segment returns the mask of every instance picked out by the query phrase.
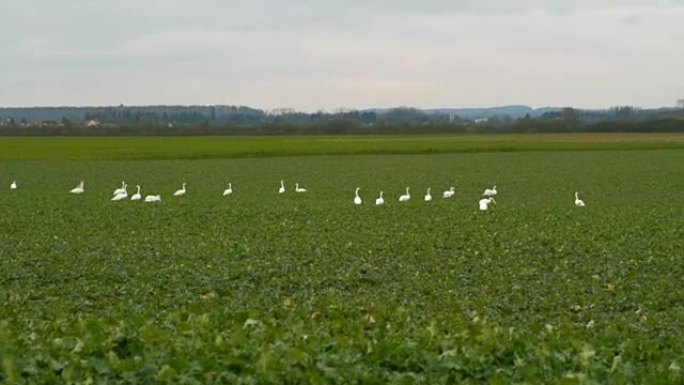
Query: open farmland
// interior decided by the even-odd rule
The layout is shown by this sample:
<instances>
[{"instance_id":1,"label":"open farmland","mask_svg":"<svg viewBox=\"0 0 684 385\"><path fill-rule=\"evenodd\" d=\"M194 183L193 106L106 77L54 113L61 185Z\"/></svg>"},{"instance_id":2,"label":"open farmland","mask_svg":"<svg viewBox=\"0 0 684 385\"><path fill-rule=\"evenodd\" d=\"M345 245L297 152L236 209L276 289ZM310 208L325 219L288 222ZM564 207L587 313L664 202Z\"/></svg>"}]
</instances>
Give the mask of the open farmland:
<instances>
[{"instance_id":1,"label":"open farmland","mask_svg":"<svg viewBox=\"0 0 684 385\"><path fill-rule=\"evenodd\" d=\"M446 154L324 156L183 160L2 160L0 167L0 382L11 383L443 383L681 383L684 363L684 262L684 151L659 142L661 150L601 151L486 152ZM142 185L144 194L162 194L161 204L108 201L121 180ZM24 152L2 141L3 159L40 159L30 140L22 137ZM498 186L497 204L487 213L477 212L477 202L484 187ZM436 197L453 184L457 189L453 200L421 201L428 186ZM81 197L66 193L84 178L87 190ZM414 198L402 205L395 200L409 185ZM389 204L379 208L371 204L382 189ZM53 151L46 159L73 159L73 153ZM170 194L187 181L188 195L175 199ZM360 186L364 206L352 205L355 187ZM583 210L572 204L576 190L588 204ZM234 196L220 197L229 179L233 184ZM295 181L309 189L306 194L294 194ZM279 180L285 179L288 193L277 195ZM20 188L12 192L6 187L16 178Z\"/></svg>"},{"instance_id":2,"label":"open farmland","mask_svg":"<svg viewBox=\"0 0 684 385\"><path fill-rule=\"evenodd\" d=\"M2 137L0 160L122 160L163 159L210 159L252 157L332 155L455 153L487 152L598 150L673 149L684 149L684 133L623 133L615 134L593 133L547 134L469 134L447 135L394 135L342 136L274 136L270 137L250 136L218 137L205 136L191 137L36 137Z\"/></svg>"}]
</instances>

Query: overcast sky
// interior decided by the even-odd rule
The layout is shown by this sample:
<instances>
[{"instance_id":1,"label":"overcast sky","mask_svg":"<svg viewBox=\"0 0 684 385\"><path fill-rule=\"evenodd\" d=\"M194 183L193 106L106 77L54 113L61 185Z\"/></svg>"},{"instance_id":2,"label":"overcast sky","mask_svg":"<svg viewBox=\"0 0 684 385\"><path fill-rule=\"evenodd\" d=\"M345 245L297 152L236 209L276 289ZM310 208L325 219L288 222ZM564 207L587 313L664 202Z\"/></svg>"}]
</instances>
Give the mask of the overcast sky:
<instances>
[{"instance_id":1,"label":"overcast sky","mask_svg":"<svg viewBox=\"0 0 684 385\"><path fill-rule=\"evenodd\" d=\"M400 106L433 107L491 106L510 104L569 106L598 108L617 105L672 106L684 95L684 0L248 0L0 0L0 106L196 104L237 104L265 108L290 107L303 110Z\"/></svg>"}]
</instances>

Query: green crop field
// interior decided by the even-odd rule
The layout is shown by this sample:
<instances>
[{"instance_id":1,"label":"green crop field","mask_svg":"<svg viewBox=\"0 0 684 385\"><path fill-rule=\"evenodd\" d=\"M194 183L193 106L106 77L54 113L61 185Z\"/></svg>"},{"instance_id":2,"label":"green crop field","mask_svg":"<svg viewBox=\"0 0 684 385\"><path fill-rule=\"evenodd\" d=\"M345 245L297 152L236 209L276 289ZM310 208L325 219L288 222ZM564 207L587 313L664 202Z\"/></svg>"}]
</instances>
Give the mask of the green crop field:
<instances>
[{"instance_id":1,"label":"green crop field","mask_svg":"<svg viewBox=\"0 0 684 385\"><path fill-rule=\"evenodd\" d=\"M115 137L109 138L87 137L52 137L42 138L20 137L0 137L0 160L132 160L155 159L202 159L315 155L403 154L523 151L605 150L664 149L684 149L684 133L649 133L595 134L578 133L574 134L483 134L435 135L332 136L238 137Z\"/></svg>"},{"instance_id":2,"label":"green crop field","mask_svg":"<svg viewBox=\"0 0 684 385\"><path fill-rule=\"evenodd\" d=\"M517 151L499 151L401 155L335 155L216 159L98 160L139 157L141 147L186 159L194 156L151 145L148 139L118 139L102 153L84 151L85 140L12 138L0 144L0 383L171 383L280 384L289 383L630 384L681 384L684 361L684 153L680 139L648 141L646 137L627 141L606 135L603 151L590 151L591 140L571 136L566 149L557 136L546 151L521 151L530 146L519 137ZM110 202L111 192L123 181L142 185L143 194L162 194L162 203ZM483 189L497 184L497 203L487 212L478 212L477 204ZM243 144L239 156L274 152ZM67 193L81 180L86 180L83 196ZM413 199L400 205L396 199L410 186ZM379 208L372 204L381 189L389 203ZM365 204L356 207L352 202L357 185ZM187 194L181 198L170 195L187 181ZM457 187L453 199L440 198L449 185ZM588 205L579 209L573 204L575 190ZM436 200L427 204L421 198L430 186ZM296 195L293 183L300 182L309 192ZM217 137L216 150L235 142ZM230 180L235 194L220 196ZM284 179L288 192L277 195L280 179ZM487 140L473 140L475 149L487 147ZM577 143L590 142L582 151L571 151ZM62 143L43 155L39 150ZM456 152L469 147L459 140ZM16 179L18 190L7 187ZM449 140L432 137L436 144ZM529 143L542 143L535 135Z\"/></svg>"}]
</instances>

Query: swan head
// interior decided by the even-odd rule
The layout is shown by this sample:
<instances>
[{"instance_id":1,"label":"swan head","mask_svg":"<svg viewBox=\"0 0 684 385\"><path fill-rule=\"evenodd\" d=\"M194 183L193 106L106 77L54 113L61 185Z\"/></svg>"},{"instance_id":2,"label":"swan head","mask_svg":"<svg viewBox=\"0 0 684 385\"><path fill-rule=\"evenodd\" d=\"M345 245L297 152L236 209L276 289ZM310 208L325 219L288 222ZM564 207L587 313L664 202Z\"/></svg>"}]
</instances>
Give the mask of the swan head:
<instances>
[{"instance_id":1,"label":"swan head","mask_svg":"<svg viewBox=\"0 0 684 385\"><path fill-rule=\"evenodd\" d=\"M431 189L432 188L428 188L427 190L428 194L430 193Z\"/></svg>"},{"instance_id":2,"label":"swan head","mask_svg":"<svg viewBox=\"0 0 684 385\"><path fill-rule=\"evenodd\" d=\"M450 189L450 191L455 191L455 187L453 186L451 186Z\"/></svg>"}]
</instances>

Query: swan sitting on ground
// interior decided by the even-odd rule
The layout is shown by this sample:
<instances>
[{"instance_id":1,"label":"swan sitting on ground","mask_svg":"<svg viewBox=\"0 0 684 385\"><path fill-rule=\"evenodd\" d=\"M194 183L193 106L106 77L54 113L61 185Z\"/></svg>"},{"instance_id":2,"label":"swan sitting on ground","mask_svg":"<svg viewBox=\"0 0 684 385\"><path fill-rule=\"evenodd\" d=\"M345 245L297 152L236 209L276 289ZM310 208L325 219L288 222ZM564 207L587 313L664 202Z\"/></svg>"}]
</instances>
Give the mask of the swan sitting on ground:
<instances>
[{"instance_id":1,"label":"swan sitting on ground","mask_svg":"<svg viewBox=\"0 0 684 385\"><path fill-rule=\"evenodd\" d=\"M483 196L488 197L492 197L497 195L496 185L495 187L494 185L492 189L485 189Z\"/></svg>"},{"instance_id":2,"label":"swan sitting on ground","mask_svg":"<svg viewBox=\"0 0 684 385\"><path fill-rule=\"evenodd\" d=\"M302 193L307 192L307 189L305 188L301 188L298 183L295 183L295 191L298 193Z\"/></svg>"},{"instance_id":3,"label":"swan sitting on ground","mask_svg":"<svg viewBox=\"0 0 684 385\"><path fill-rule=\"evenodd\" d=\"M182 196L186 194L186 184L184 181L182 184L182 188L174 192L173 196L178 197L178 196Z\"/></svg>"},{"instance_id":4,"label":"swan sitting on ground","mask_svg":"<svg viewBox=\"0 0 684 385\"><path fill-rule=\"evenodd\" d=\"M443 198L447 199L453 197L455 193L455 187L451 186L449 190L444 191L442 195L443 197Z\"/></svg>"},{"instance_id":5,"label":"swan sitting on ground","mask_svg":"<svg viewBox=\"0 0 684 385\"><path fill-rule=\"evenodd\" d=\"M73 194L82 194L84 191L84 181L81 181L78 186L70 190L69 192Z\"/></svg>"},{"instance_id":6,"label":"swan sitting on ground","mask_svg":"<svg viewBox=\"0 0 684 385\"><path fill-rule=\"evenodd\" d=\"M484 198L479 201L479 210L482 211L487 211L488 209L489 204L492 203L496 204L496 202L493 197L488 197L490 198Z\"/></svg>"},{"instance_id":7,"label":"swan sitting on ground","mask_svg":"<svg viewBox=\"0 0 684 385\"><path fill-rule=\"evenodd\" d=\"M429 202L432 201L431 188L428 188L427 191L426 195L424 196L424 200L425 202Z\"/></svg>"},{"instance_id":8,"label":"swan sitting on ground","mask_svg":"<svg viewBox=\"0 0 684 385\"><path fill-rule=\"evenodd\" d=\"M409 187L406 187L406 192L404 195L400 196L398 201L401 202L405 202L409 201L411 197L409 191Z\"/></svg>"},{"instance_id":9,"label":"swan sitting on ground","mask_svg":"<svg viewBox=\"0 0 684 385\"><path fill-rule=\"evenodd\" d=\"M281 180L280 183L281 184L279 189L278 192L280 194L284 194L286 191L284 184L284 180Z\"/></svg>"},{"instance_id":10,"label":"swan sitting on ground","mask_svg":"<svg viewBox=\"0 0 684 385\"><path fill-rule=\"evenodd\" d=\"M128 185L124 184L123 189L123 191L111 198L111 201L120 201L127 198L128 197L127 190L127 186Z\"/></svg>"},{"instance_id":11,"label":"swan sitting on ground","mask_svg":"<svg viewBox=\"0 0 684 385\"><path fill-rule=\"evenodd\" d=\"M229 182L229 184L228 188L224 190L223 195L224 196L228 196L232 194L233 192L232 185L233 184Z\"/></svg>"},{"instance_id":12,"label":"swan sitting on ground","mask_svg":"<svg viewBox=\"0 0 684 385\"><path fill-rule=\"evenodd\" d=\"M161 198L160 195L149 195L145 197L144 202L149 203L157 202L161 202Z\"/></svg>"},{"instance_id":13,"label":"swan sitting on ground","mask_svg":"<svg viewBox=\"0 0 684 385\"><path fill-rule=\"evenodd\" d=\"M574 202L577 207L585 207L585 204L583 200L579 199L578 194L578 192L575 192L575 202Z\"/></svg>"},{"instance_id":14,"label":"swan sitting on ground","mask_svg":"<svg viewBox=\"0 0 684 385\"><path fill-rule=\"evenodd\" d=\"M141 187L140 185L136 185L137 189L137 191L131 198L132 201L137 201L141 200L141 192L140 194Z\"/></svg>"},{"instance_id":15,"label":"swan sitting on ground","mask_svg":"<svg viewBox=\"0 0 684 385\"><path fill-rule=\"evenodd\" d=\"M353 201L355 205L360 205L362 204L362 200L360 196L359 195L360 187L357 187L355 191L355 197Z\"/></svg>"},{"instance_id":16,"label":"swan sitting on ground","mask_svg":"<svg viewBox=\"0 0 684 385\"><path fill-rule=\"evenodd\" d=\"M380 196L376 199L375 204L378 205L384 205L385 203L385 201L383 197L383 191L380 191Z\"/></svg>"},{"instance_id":17,"label":"swan sitting on ground","mask_svg":"<svg viewBox=\"0 0 684 385\"><path fill-rule=\"evenodd\" d=\"M121 183L121 187L116 189L113 191L112 195L118 195L123 193L124 191L125 182L123 180Z\"/></svg>"}]
</instances>

